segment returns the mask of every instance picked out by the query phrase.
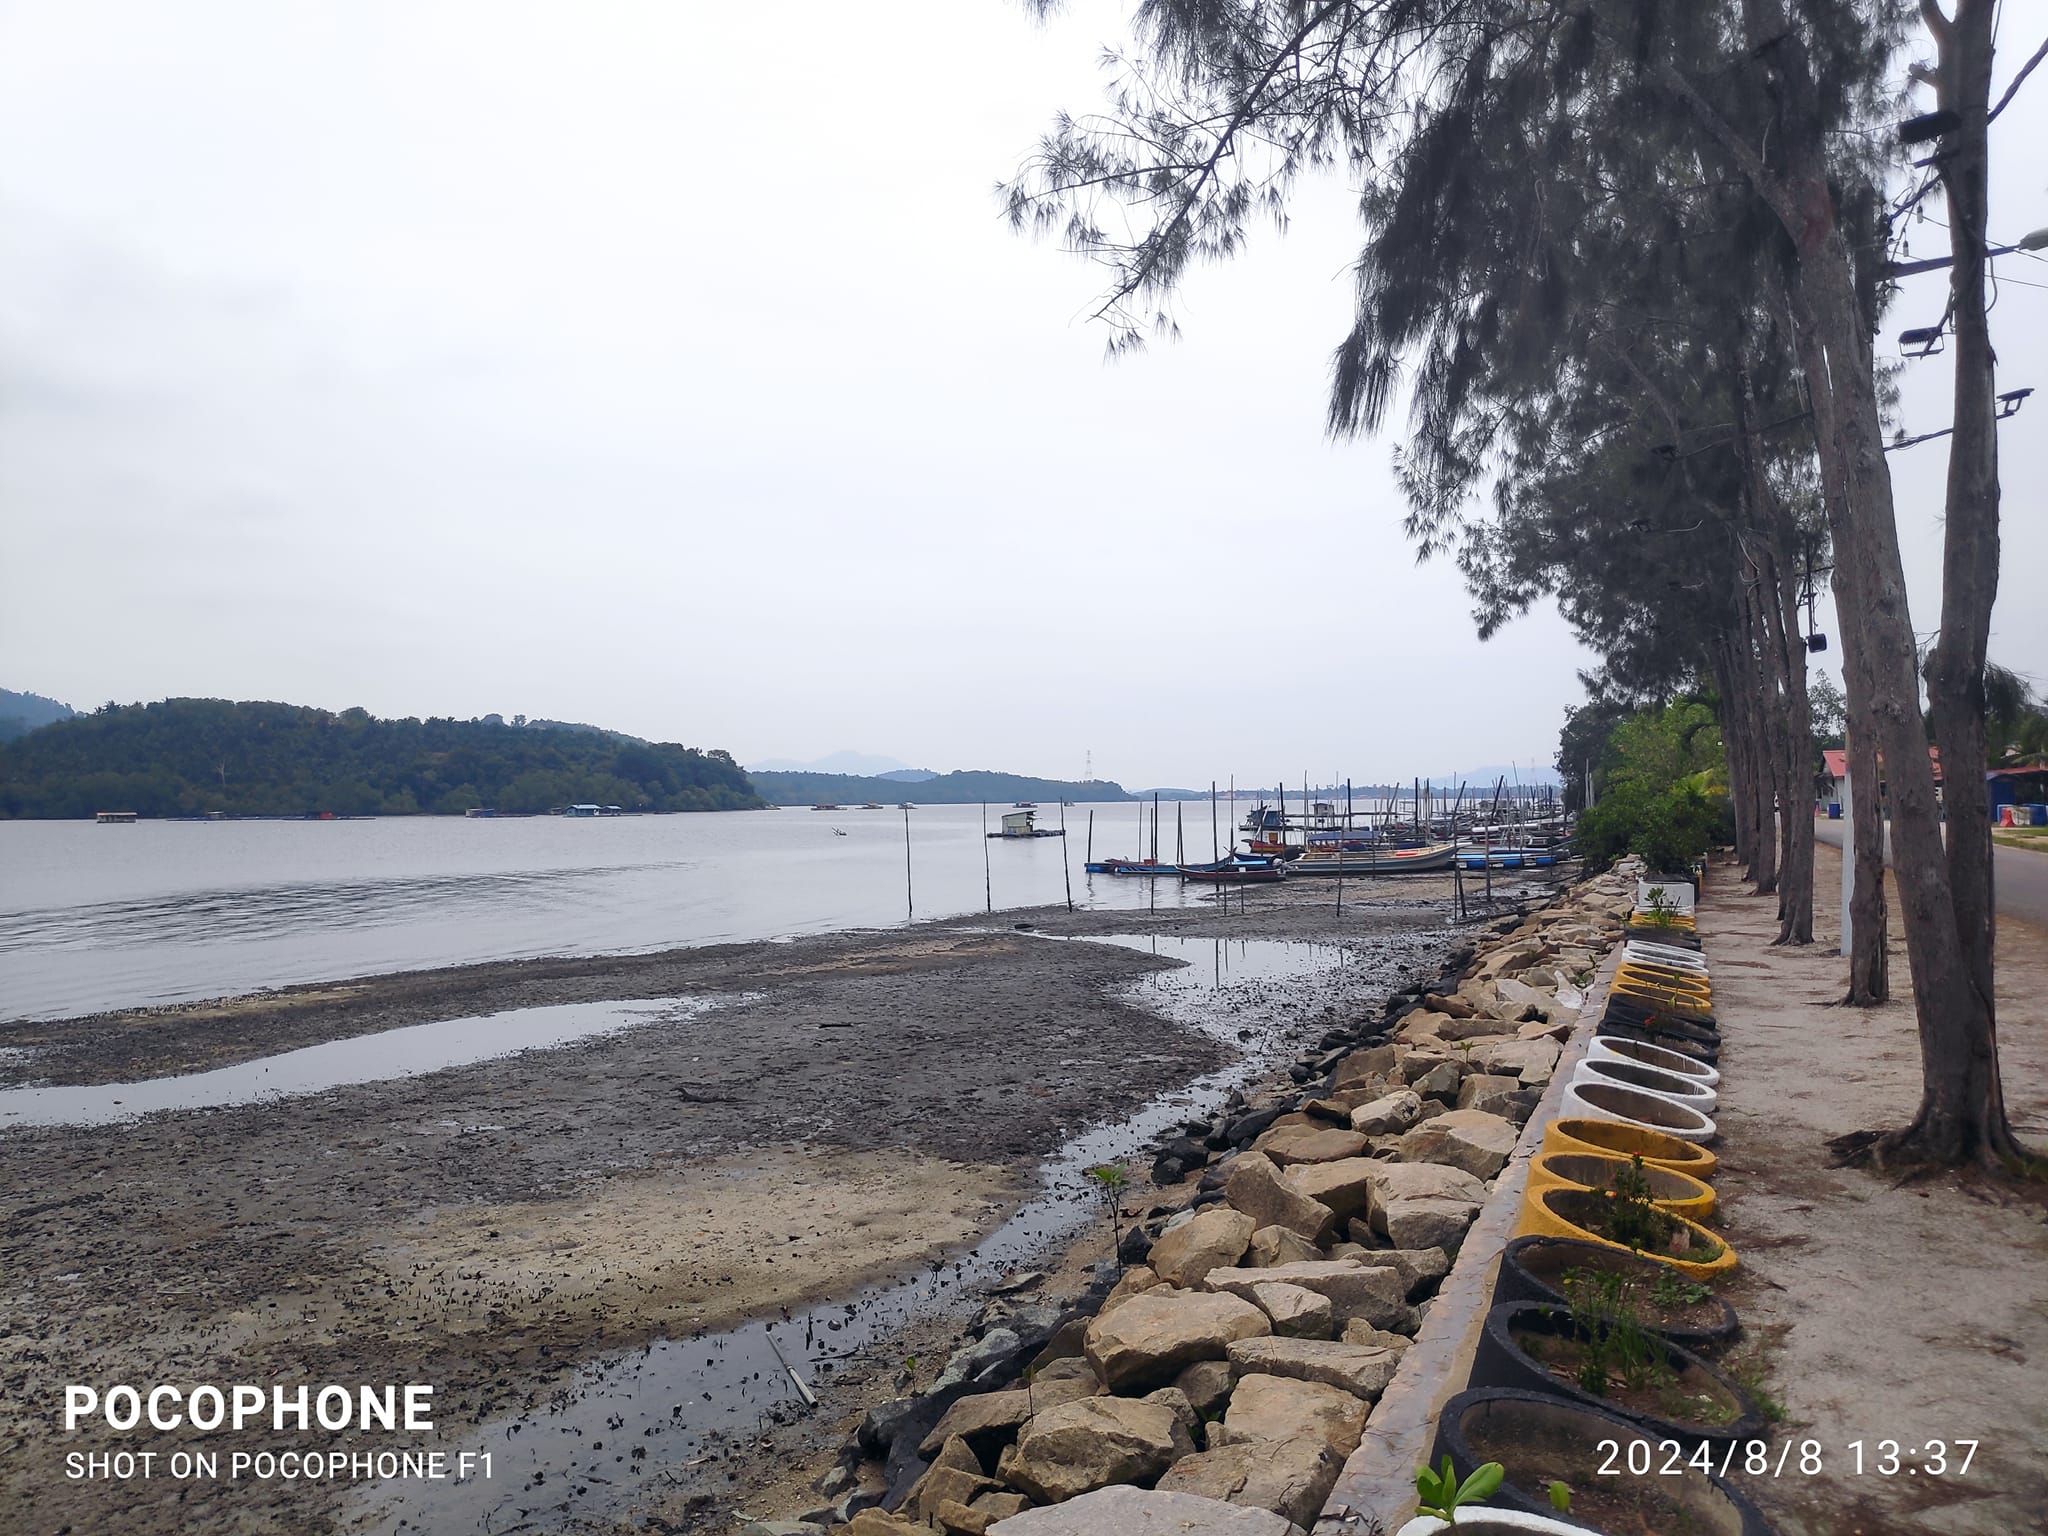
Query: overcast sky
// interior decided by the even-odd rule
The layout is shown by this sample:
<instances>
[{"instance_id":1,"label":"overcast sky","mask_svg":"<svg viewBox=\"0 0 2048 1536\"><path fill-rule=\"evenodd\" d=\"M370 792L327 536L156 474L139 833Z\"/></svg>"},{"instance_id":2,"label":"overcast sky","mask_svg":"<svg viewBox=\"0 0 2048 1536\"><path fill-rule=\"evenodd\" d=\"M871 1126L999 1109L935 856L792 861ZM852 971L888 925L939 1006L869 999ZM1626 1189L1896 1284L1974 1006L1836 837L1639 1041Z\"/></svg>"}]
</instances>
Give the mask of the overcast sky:
<instances>
[{"instance_id":1,"label":"overcast sky","mask_svg":"<svg viewBox=\"0 0 2048 1536\"><path fill-rule=\"evenodd\" d=\"M1480 645L1453 568L1412 562L1383 442L1332 446L1321 434L1327 355L1347 323L1355 225L1341 184L1304 195L1293 229L1189 284L1182 341L1109 365L1088 314L1099 272L1007 231L991 195L1059 108L1091 109L1123 6L1082 2L1042 29L1005 0L784 4L773 9L649 0L560 4L70 4L0 4L0 683L89 706L181 694L277 699L393 715L527 712L731 750L742 762L860 748L931 768L988 767L1139 783L1350 775L1361 780L1548 756L1586 655L1550 610ZM2005 582L1992 655L2048 682L2043 396L2005 432ZM1995 238L2048 224L2048 187L2023 146L2048 142L2048 87L2030 86L1996 127ZM1917 627L1938 622L1940 443L1894 455ZM2006 282L1992 320L2011 386L2040 382L2048 289ZM1907 369L1907 428L1946 424L1948 379L1940 358ZM1918 278L1887 330L1938 318L1942 278ZM2048 262L2011 257L2001 274L2048 286ZM2039 39L2006 36L2000 83Z\"/></svg>"}]
</instances>

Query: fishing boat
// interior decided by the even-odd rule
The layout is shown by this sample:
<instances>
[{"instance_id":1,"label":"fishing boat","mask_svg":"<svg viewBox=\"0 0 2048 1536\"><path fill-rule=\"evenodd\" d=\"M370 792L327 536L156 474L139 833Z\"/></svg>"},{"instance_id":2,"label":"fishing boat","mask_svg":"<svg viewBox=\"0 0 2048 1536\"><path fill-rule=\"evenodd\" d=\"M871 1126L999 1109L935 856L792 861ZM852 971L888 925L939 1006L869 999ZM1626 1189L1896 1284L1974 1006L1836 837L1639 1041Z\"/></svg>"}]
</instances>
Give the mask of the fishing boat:
<instances>
[{"instance_id":1,"label":"fishing boat","mask_svg":"<svg viewBox=\"0 0 2048 1536\"><path fill-rule=\"evenodd\" d=\"M135 824L138 820L138 813L134 811L118 810L103 810L96 813L96 824Z\"/></svg>"},{"instance_id":2,"label":"fishing boat","mask_svg":"<svg viewBox=\"0 0 2048 1536\"><path fill-rule=\"evenodd\" d=\"M1178 875L1185 882L1228 884L1277 883L1283 879L1284 869L1280 863L1272 861L1244 861L1230 860L1217 865L1182 867Z\"/></svg>"},{"instance_id":3,"label":"fishing boat","mask_svg":"<svg viewBox=\"0 0 2048 1536\"><path fill-rule=\"evenodd\" d=\"M1155 860L1137 860L1117 858L1086 862L1084 869L1088 873L1143 877L1175 876L1180 873L1180 866Z\"/></svg>"},{"instance_id":4,"label":"fishing boat","mask_svg":"<svg viewBox=\"0 0 2048 1536\"><path fill-rule=\"evenodd\" d=\"M860 808L864 810L879 810L884 808L881 803L871 801L864 802Z\"/></svg>"},{"instance_id":5,"label":"fishing boat","mask_svg":"<svg viewBox=\"0 0 2048 1536\"><path fill-rule=\"evenodd\" d=\"M1502 846L1498 847L1466 850L1459 853L1457 862L1465 869L1483 870L1489 867L1498 869L1546 868L1554 866L1557 860L1556 850L1547 848Z\"/></svg>"},{"instance_id":6,"label":"fishing boat","mask_svg":"<svg viewBox=\"0 0 2048 1536\"><path fill-rule=\"evenodd\" d=\"M1298 875L1353 876L1373 876L1444 871L1451 868L1459 847L1455 841L1409 847L1384 847L1365 852L1338 851L1327 853L1308 852L1290 866L1290 873Z\"/></svg>"}]
</instances>

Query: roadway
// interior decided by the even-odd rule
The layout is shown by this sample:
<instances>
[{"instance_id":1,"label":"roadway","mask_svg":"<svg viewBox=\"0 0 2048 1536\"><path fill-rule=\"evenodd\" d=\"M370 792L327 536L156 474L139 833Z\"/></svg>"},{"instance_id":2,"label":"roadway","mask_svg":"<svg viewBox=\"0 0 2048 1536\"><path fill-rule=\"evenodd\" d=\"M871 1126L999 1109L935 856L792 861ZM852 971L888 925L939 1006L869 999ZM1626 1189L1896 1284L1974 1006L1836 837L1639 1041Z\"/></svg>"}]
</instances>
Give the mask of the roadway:
<instances>
[{"instance_id":1,"label":"roadway","mask_svg":"<svg viewBox=\"0 0 2048 1536\"><path fill-rule=\"evenodd\" d=\"M1994 845L1994 873L1997 913L2029 923L2048 928L2048 852L2000 845ZM1849 823L1846 817L1840 820L1816 819L1816 838L1839 849Z\"/></svg>"}]
</instances>

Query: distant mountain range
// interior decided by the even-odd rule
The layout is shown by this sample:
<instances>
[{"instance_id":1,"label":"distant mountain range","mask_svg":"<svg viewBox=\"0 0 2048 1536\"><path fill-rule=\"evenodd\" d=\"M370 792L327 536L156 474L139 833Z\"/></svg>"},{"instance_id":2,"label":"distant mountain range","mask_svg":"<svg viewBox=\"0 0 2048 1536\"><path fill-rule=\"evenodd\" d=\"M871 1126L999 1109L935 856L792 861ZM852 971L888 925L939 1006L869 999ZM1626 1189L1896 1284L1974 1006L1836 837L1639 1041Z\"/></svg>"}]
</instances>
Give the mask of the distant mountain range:
<instances>
[{"instance_id":1,"label":"distant mountain range","mask_svg":"<svg viewBox=\"0 0 2048 1536\"><path fill-rule=\"evenodd\" d=\"M71 707L56 700L36 694L0 689L0 742L13 740L43 726L74 717L76 713Z\"/></svg>"},{"instance_id":2,"label":"distant mountain range","mask_svg":"<svg viewBox=\"0 0 2048 1536\"><path fill-rule=\"evenodd\" d=\"M865 802L927 804L986 804L1003 806L1027 800L1055 806L1061 801L1122 801L1134 798L1119 785L1108 781L1063 781L986 771L959 771L911 780L893 774L863 776L753 769L747 774L758 794L778 805L861 804Z\"/></svg>"},{"instance_id":3,"label":"distant mountain range","mask_svg":"<svg viewBox=\"0 0 2048 1536\"><path fill-rule=\"evenodd\" d=\"M748 765L748 771L822 774L885 778L906 782L917 782L937 775L930 770L916 769L898 759L850 750L839 750L812 761L772 758Z\"/></svg>"}]
</instances>

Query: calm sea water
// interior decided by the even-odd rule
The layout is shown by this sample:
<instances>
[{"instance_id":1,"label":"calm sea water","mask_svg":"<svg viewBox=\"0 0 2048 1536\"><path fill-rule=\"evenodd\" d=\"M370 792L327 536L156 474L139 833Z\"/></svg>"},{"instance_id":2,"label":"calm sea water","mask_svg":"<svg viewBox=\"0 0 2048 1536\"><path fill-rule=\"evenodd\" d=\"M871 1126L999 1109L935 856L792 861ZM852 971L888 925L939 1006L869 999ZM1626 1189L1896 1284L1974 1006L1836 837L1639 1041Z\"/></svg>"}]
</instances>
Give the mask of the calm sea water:
<instances>
[{"instance_id":1,"label":"calm sea water","mask_svg":"<svg viewBox=\"0 0 2048 1536\"><path fill-rule=\"evenodd\" d=\"M325 822L0 823L0 1017L49 1017L239 993L261 987L506 958L646 950L676 945L771 939L946 916L1063 901L1070 869L1075 904L1096 908L1195 905L1213 893L1168 882L1084 875L1089 806L1066 809L1069 838L987 843L978 806L911 810L909 899L906 895L904 811L803 810L585 819L402 818ZM1094 806L1096 855L1141 855L1137 804ZM1185 806L1187 857L1210 856L1209 805ZM1174 807L1162 808L1161 855L1174 855ZM1041 808L1039 825L1058 826L1059 807ZM1230 838L1228 804L1218 813L1222 839Z\"/></svg>"}]
</instances>

